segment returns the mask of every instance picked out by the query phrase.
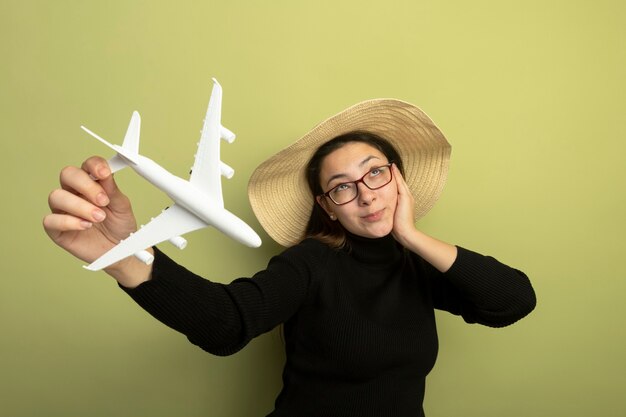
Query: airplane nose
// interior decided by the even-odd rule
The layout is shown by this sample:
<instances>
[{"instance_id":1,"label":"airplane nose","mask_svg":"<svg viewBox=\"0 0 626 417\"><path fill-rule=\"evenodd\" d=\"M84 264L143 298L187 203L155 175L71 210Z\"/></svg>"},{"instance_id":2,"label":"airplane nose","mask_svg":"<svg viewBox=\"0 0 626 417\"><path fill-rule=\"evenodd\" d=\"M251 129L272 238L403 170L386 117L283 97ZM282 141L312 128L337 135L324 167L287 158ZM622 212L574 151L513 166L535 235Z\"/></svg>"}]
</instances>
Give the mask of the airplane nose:
<instances>
[{"instance_id":1,"label":"airplane nose","mask_svg":"<svg viewBox=\"0 0 626 417\"><path fill-rule=\"evenodd\" d=\"M248 238L246 243L248 247L256 248L260 247L262 245L262 241L260 237L259 237L253 230L251 234Z\"/></svg>"}]
</instances>

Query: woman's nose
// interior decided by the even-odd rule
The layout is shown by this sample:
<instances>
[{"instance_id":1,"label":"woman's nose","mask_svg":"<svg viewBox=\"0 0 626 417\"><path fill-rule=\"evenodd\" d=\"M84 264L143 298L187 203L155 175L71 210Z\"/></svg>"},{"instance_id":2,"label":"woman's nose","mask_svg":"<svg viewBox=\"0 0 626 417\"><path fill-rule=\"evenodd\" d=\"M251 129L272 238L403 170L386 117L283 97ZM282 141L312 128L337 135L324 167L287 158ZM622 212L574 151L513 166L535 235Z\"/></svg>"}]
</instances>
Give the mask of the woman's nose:
<instances>
[{"instance_id":1,"label":"woman's nose","mask_svg":"<svg viewBox=\"0 0 626 417\"><path fill-rule=\"evenodd\" d=\"M375 190L370 189L362 182L357 184L358 190L358 201L360 205L370 205L376 198Z\"/></svg>"}]
</instances>

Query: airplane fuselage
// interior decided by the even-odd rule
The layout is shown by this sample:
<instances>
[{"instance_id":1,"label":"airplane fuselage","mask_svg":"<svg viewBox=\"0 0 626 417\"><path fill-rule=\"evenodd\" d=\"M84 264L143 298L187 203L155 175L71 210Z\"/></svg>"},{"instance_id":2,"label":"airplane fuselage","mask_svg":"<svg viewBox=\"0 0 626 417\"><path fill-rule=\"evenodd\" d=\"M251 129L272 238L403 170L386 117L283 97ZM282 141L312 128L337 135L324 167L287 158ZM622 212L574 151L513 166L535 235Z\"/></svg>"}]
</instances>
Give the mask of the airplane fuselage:
<instances>
[{"instance_id":1,"label":"airplane fuselage","mask_svg":"<svg viewBox=\"0 0 626 417\"><path fill-rule=\"evenodd\" d=\"M230 237L250 247L257 247L262 243L259 237L250 226L219 204L212 200L208 195L188 181L174 175L149 158L138 154L135 163L126 159L129 166L149 182L167 194L173 201L193 214L209 225L214 227Z\"/></svg>"}]
</instances>

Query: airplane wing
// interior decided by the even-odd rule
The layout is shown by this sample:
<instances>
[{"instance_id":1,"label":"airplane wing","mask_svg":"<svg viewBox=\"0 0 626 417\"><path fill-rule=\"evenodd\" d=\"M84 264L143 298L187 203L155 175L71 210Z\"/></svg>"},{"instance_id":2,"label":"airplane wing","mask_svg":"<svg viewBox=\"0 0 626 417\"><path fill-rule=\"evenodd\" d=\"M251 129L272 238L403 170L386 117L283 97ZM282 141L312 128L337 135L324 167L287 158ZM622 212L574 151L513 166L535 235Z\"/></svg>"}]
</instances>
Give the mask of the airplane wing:
<instances>
[{"instance_id":1,"label":"airplane wing","mask_svg":"<svg viewBox=\"0 0 626 417\"><path fill-rule=\"evenodd\" d=\"M220 84L213 78L214 84L203 126L202 132L190 178L190 182L208 194L212 200L220 207L224 208L221 184L221 170L220 151L221 129L221 113L222 91Z\"/></svg>"},{"instance_id":2,"label":"airplane wing","mask_svg":"<svg viewBox=\"0 0 626 417\"><path fill-rule=\"evenodd\" d=\"M165 210L158 216L96 260L84 268L95 271L105 268L116 262L152 246L174 237L200 229L208 225L186 209L178 205L174 205Z\"/></svg>"}]
</instances>

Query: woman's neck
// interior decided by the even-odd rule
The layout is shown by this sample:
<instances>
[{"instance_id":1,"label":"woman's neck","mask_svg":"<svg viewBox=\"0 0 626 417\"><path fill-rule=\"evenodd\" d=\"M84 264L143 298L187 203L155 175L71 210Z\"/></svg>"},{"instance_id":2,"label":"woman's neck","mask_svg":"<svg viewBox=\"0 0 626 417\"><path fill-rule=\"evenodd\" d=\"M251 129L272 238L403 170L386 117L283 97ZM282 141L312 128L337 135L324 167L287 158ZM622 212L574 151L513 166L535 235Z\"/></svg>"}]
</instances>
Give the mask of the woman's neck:
<instances>
[{"instance_id":1,"label":"woman's neck","mask_svg":"<svg viewBox=\"0 0 626 417\"><path fill-rule=\"evenodd\" d=\"M398 260L402 254L402 248L395 240L391 234L380 238L368 238L360 236L347 232L347 237L345 250L354 258L358 261L367 264L389 264Z\"/></svg>"}]
</instances>

